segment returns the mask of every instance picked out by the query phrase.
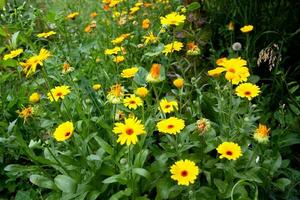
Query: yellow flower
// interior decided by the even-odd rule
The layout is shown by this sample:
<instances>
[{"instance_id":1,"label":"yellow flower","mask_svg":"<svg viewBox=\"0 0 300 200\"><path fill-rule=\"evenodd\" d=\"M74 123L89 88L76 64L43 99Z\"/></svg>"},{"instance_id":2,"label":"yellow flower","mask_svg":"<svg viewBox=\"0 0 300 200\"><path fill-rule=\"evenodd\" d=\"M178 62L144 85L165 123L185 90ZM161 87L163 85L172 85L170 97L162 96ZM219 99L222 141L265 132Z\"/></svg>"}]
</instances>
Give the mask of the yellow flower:
<instances>
[{"instance_id":1,"label":"yellow flower","mask_svg":"<svg viewBox=\"0 0 300 200\"><path fill-rule=\"evenodd\" d=\"M72 12L74 13L70 13L67 17L69 19L74 20L79 14L79 12Z\"/></svg>"},{"instance_id":2,"label":"yellow flower","mask_svg":"<svg viewBox=\"0 0 300 200\"><path fill-rule=\"evenodd\" d=\"M29 98L29 100L31 103L35 103L39 102L40 98L40 94L35 92L36 93L32 93Z\"/></svg>"},{"instance_id":3,"label":"yellow flower","mask_svg":"<svg viewBox=\"0 0 300 200\"><path fill-rule=\"evenodd\" d=\"M234 22L232 21L230 21L228 25L228 30L233 31L234 31Z\"/></svg>"},{"instance_id":4,"label":"yellow flower","mask_svg":"<svg viewBox=\"0 0 300 200\"><path fill-rule=\"evenodd\" d=\"M251 32L252 31L254 27L251 25L247 25L243 26L241 29L240 27L240 31L244 33Z\"/></svg>"},{"instance_id":5,"label":"yellow flower","mask_svg":"<svg viewBox=\"0 0 300 200\"><path fill-rule=\"evenodd\" d=\"M175 51L180 51L182 49L183 45L183 43L175 41L172 43L168 44L164 46L164 50L162 52L166 55L169 53L171 53Z\"/></svg>"},{"instance_id":6,"label":"yellow flower","mask_svg":"<svg viewBox=\"0 0 300 200\"><path fill-rule=\"evenodd\" d=\"M137 67L131 67L133 68L129 68L122 70L121 75L121 77L126 78L130 78L134 77L137 72L138 72L139 68Z\"/></svg>"},{"instance_id":7,"label":"yellow flower","mask_svg":"<svg viewBox=\"0 0 300 200\"><path fill-rule=\"evenodd\" d=\"M136 13L136 12L141 8L136 6L131 8L130 9L130 13L131 15Z\"/></svg>"},{"instance_id":8,"label":"yellow flower","mask_svg":"<svg viewBox=\"0 0 300 200\"><path fill-rule=\"evenodd\" d=\"M118 37L111 41L114 45L122 43L122 42L130 36L130 34L122 34L122 35Z\"/></svg>"},{"instance_id":9,"label":"yellow flower","mask_svg":"<svg viewBox=\"0 0 300 200\"><path fill-rule=\"evenodd\" d=\"M63 68L62 71L63 74L66 74L70 72L74 71L74 68L70 66L70 64L66 62L65 62L62 67Z\"/></svg>"},{"instance_id":10,"label":"yellow flower","mask_svg":"<svg viewBox=\"0 0 300 200\"><path fill-rule=\"evenodd\" d=\"M74 127L72 122L68 121L66 122L65 122L59 125L56 129L53 135L54 138L58 141L64 141L70 138L72 135L74 131Z\"/></svg>"},{"instance_id":11,"label":"yellow flower","mask_svg":"<svg viewBox=\"0 0 300 200\"><path fill-rule=\"evenodd\" d=\"M47 93L48 98L51 102L54 101L58 101L60 99L65 99L63 98L71 92L69 88L71 87L64 85L61 86L57 86L54 88L50 90L51 91Z\"/></svg>"},{"instance_id":12,"label":"yellow flower","mask_svg":"<svg viewBox=\"0 0 300 200\"><path fill-rule=\"evenodd\" d=\"M259 124L259 126L255 131L253 136L255 140L259 142L260 143L267 143L269 140L269 135L270 127L269 129L266 125L262 124Z\"/></svg>"},{"instance_id":13,"label":"yellow flower","mask_svg":"<svg viewBox=\"0 0 300 200\"><path fill-rule=\"evenodd\" d=\"M178 78L173 81L173 85L179 89L183 87L184 83L184 79L180 78Z\"/></svg>"},{"instance_id":14,"label":"yellow flower","mask_svg":"<svg viewBox=\"0 0 300 200\"><path fill-rule=\"evenodd\" d=\"M233 142L224 142L218 146L217 149L217 151L220 155L221 160L223 158L227 158L229 160L235 160L241 156L242 156L242 152L241 147L237 144Z\"/></svg>"},{"instance_id":15,"label":"yellow flower","mask_svg":"<svg viewBox=\"0 0 300 200\"><path fill-rule=\"evenodd\" d=\"M146 79L147 82L154 82L154 83L162 81L162 78L160 74L160 69L161 65L159 64L154 63L151 68L150 71L147 76Z\"/></svg>"},{"instance_id":16,"label":"yellow flower","mask_svg":"<svg viewBox=\"0 0 300 200\"><path fill-rule=\"evenodd\" d=\"M138 140L137 136L142 134L146 134L145 129L143 124L141 124L141 121L136 118L132 117L134 118L125 118L125 123L115 123L115 126L113 130L114 133L119 135L117 142L121 144L122 145L126 143L127 147L128 146L131 144L136 144Z\"/></svg>"},{"instance_id":17,"label":"yellow flower","mask_svg":"<svg viewBox=\"0 0 300 200\"><path fill-rule=\"evenodd\" d=\"M90 15L91 18L94 18L99 15L95 12L92 12Z\"/></svg>"},{"instance_id":18,"label":"yellow flower","mask_svg":"<svg viewBox=\"0 0 300 200\"><path fill-rule=\"evenodd\" d=\"M27 118L31 117L34 113L34 111L33 107L29 106L24 108L20 111L18 110L17 112L19 116L20 117L24 119L24 123L27 119Z\"/></svg>"},{"instance_id":19,"label":"yellow flower","mask_svg":"<svg viewBox=\"0 0 300 200\"><path fill-rule=\"evenodd\" d=\"M84 30L84 32L89 33L92 31L92 27L89 25L87 25Z\"/></svg>"},{"instance_id":20,"label":"yellow flower","mask_svg":"<svg viewBox=\"0 0 300 200\"><path fill-rule=\"evenodd\" d=\"M142 27L143 29L147 29L151 26L149 25L151 24L149 19L144 19L142 22Z\"/></svg>"},{"instance_id":21,"label":"yellow flower","mask_svg":"<svg viewBox=\"0 0 300 200\"><path fill-rule=\"evenodd\" d=\"M118 64L119 63L124 61L125 59L125 57L123 56L117 56L115 57L114 57L113 61Z\"/></svg>"},{"instance_id":22,"label":"yellow flower","mask_svg":"<svg viewBox=\"0 0 300 200\"><path fill-rule=\"evenodd\" d=\"M106 49L104 53L106 55L110 55L117 54L119 54L117 53L122 51L122 47L115 47L111 49Z\"/></svg>"},{"instance_id":23,"label":"yellow flower","mask_svg":"<svg viewBox=\"0 0 300 200\"><path fill-rule=\"evenodd\" d=\"M154 36L153 32L149 32L151 33L148 33L148 35L142 37L146 40L144 42L145 44L152 43L156 43L158 41L158 37Z\"/></svg>"},{"instance_id":24,"label":"yellow flower","mask_svg":"<svg viewBox=\"0 0 300 200\"><path fill-rule=\"evenodd\" d=\"M53 31L48 31L50 32L45 32L37 34L37 37L42 38L47 38L52 35L55 35L57 33Z\"/></svg>"},{"instance_id":25,"label":"yellow flower","mask_svg":"<svg viewBox=\"0 0 300 200\"><path fill-rule=\"evenodd\" d=\"M199 169L195 164L194 162L186 159L187 160L180 160L176 162L171 167L170 171L172 174L171 178L179 183L177 184L179 185L183 185L187 186L194 183L197 178L198 175L200 170Z\"/></svg>"},{"instance_id":26,"label":"yellow flower","mask_svg":"<svg viewBox=\"0 0 300 200\"><path fill-rule=\"evenodd\" d=\"M23 68L23 70L26 75L27 78L28 76L36 71L36 68L38 65L43 66L43 61L47 59L47 58L51 56L51 53L45 49L43 48L42 48L39 53L39 55L37 55L33 56L28 59L27 59L25 63L24 62L20 62L20 64Z\"/></svg>"},{"instance_id":27,"label":"yellow flower","mask_svg":"<svg viewBox=\"0 0 300 200\"><path fill-rule=\"evenodd\" d=\"M174 135L178 133L185 127L185 123L184 120L176 118L177 117L169 117L171 118L161 120L161 121L157 123L157 127L159 132L164 133L174 134Z\"/></svg>"},{"instance_id":28,"label":"yellow flower","mask_svg":"<svg viewBox=\"0 0 300 200\"><path fill-rule=\"evenodd\" d=\"M170 113L176 110L178 110L178 103L175 101L169 101L166 99L162 99L160 102L160 107L163 113Z\"/></svg>"},{"instance_id":29,"label":"yellow flower","mask_svg":"<svg viewBox=\"0 0 300 200\"><path fill-rule=\"evenodd\" d=\"M244 97L248 99L249 100L250 100L255 97L259 95L260 91L261 92L259 87L254 84L250 83L243 83L239 85L235 90L236 94L240 97L244 98Z\"/></svg>"},{"instance_id":30,"label":"yellow flower","mask_svg":"<svg viewBox=\"0 0 300 200\"><path fill-rule=\"evenodd\" d=\"M94 91L98 91L101 87L101 84L95 84L92 86Z\"/></svg>"},{"instance_id":31,"label":"yellow flower","mask_svg":"<svg viewBox=\"0 0 300 200\"><path fill-rule=\"evenodd\" d=\"M131 96L130 94L130 97L125 98L123 101L124 105L130 109L132 109L136 110L138 106L143 106L143 102L141 98L140 97L136 97L133 93Z\"/></svg>"},{"instance_id":32,"label":"yellow flower","mask_svg":"<svg viewBox=\"0 0 300 200\"><path fill-rule=\"evenodd\" d=\"M184 22L186 18L184 15L180 15L180 14L176 12L173 12L169 14L164 17L160 17L161 23L163 25L173 25L177 26L183 23L184 23Z\"/></svg>"},{"instance_id":33,"label":"yellow flower","mask_svg":"<svg viewBox=\"0 0 300 200\"><path fill-rule=\"evenodd\" d=\"M222 72L226 71L226 69L222 67L218 67L212 70L209 70L208 73L208 75L214 77L218 77Z\"/></svg>"},{"instance_id":34,"label":"yellow flower","mask_svg":"<svg viewBox=\"0 0 300 200\"><path fill-rule=\"evenodd\" d=\"M18 49L14 50L9 52L11 53L4 55L3 61L4 60L6 60L14 58L18 56L22 53L23 53L23 49L19 48L21 49Z\"/></svg>"},{"instance_id":35,"label":"yellow flower","mask_svg":"<svg viewBox=\"0 0 300 200\"><path fill-rule=\"evenodd\" d=\"M121 102L123 98L124 94L124 86L123 88L120 84L116 84L114 85L113 85L108 93L107 97L108 101L114 104L117 104Z\"/></svg>"},{"instance_id":36,"label":"yellow flower","mask_svg":"<svg viewBox=\"0 0 300 200\"><path fill-rule=\"evenodd\" d=\"M139 96L144 98L145 97L146 97L148 93L148 89L144 87L140 87L135 90L135 94Z\"/></svg>"}]
</instances>

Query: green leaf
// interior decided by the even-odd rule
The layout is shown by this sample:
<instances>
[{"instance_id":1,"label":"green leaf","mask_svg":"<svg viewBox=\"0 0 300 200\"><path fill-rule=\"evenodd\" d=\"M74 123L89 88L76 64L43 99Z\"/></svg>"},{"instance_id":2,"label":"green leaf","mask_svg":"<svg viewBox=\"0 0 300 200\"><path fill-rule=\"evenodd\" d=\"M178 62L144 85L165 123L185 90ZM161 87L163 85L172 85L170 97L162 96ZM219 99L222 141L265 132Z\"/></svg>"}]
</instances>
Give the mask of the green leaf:
<instances>
[{"instance_id":1,"label":"green leaf","mask_svg":"<svg viewBox=\"0 0 300 200\"><path fill-rule=\"evenodd\" d=\"M18 31L14 33L11 38L11 45L15 50L17 48L18 44L17 43L18 37L20 32Z\"/></svg>"},{"instance_id":2,"label":"green leaf","mask_svg":"<svg viewBox=\"0 0 300 200\"><path fill-rule=\"evenodd\" d=\"M276 180L274 184L274 185L282 191L286 190L285 189L291 182L289 179L285 178L280 178Z\"/></svg>"},{"instance_id":3,"label":"green leaf","mask_svg":"<svg viewBox=\"0 0 300 200\"><path fill-rule=\"evenodd\" d=\"M157 187L157 192L159 197L163 199L168 199L169 197L170 189L172 186L170 180L166 179L161 179L157 184L156 189Z\"/></svg>"},{"instance_id":4,"label":"green leaf","mask_svg":"<svg viewBox=\"0 0 300 200\"><path fill-rule=\"evenodd\" d=\"M131 195L132 191L130 188L126 188L125 190L122 190L116 193L109 198L109 200L118 200L125 196L129 197Z\"/></svg>"},{"instance_id":5,"label":"green leaf","mask_svg":"<svg viewBox=\"0 0 300 200\"><path fill-rule=\"evenodd\" d=\"M227 189L228 185L229 184L225 181L220 180L222 179L214 179L214 183L217 187L220 193L225 193Z\"/></svg>"},{"instance_id":6,"label":"green leaf","mask_svg":"<svg viewBox=\"0 0 300 200\"><path fill-rule=\"evenodd\" d=\"M118 182L122 184L126 184L127 180L123 175L119 174L117 175L115 175L105 179L105 180L102 181L102 183L107 184Z\"/></svg>"},{"instance_id":7,"label":"green leaf","mask_svg":"<svg viewBox=\"0 0 300 200\"><path fill-rule=\"evenodd\" d=\"M138 71L135 75L133 81L138 84L138 85L143 86L146 84L146 77L148 73L147 70L146 71L143 67L139 67L139 70Z\"/></svg>"},{"instance_id":8,"label":"green leaf","mask_svg":"<svg viewBox=\"0 0 300 200\"><path fill-rule=\"evenodd\" d=\"M15 197L15 200L32 200L31 195L30 197L30 192L28 191L18 191Z\"/></svg>"},{"instance_id":9,"label":"green leaf","mask_svg":"<svg viewBox=\"0 0 300 200\"><path fill-rule=\"evenodd\" d=\"M66 193L73 193L75 192L77 188L77 184L75 180L68 176L64 175L59 175L55 177L54 181L57 187L62 191Z\"/></svg>"},{"instance_id":10,"label":"green leaf","mask_svg":"<svg viewBox=\"0 0 300 200\"><path fill-rule=\"evenodd\" d=\"M94 138L98 143L108 154L113 155L114 153L114 151L112 147L105 141L100 137L99 136L95 136Z\"/></svg>"},{"instance_id":11,"label":"green leaf","mask_svg":"<svg viewBox=\"0 0 300 200\"><path fill-rule=\"evenodd\" d=\"M9 164L11 165L7 165L4 169L5 171L12 172L31 172L39 169L38 168L37 166L26 166L25 164L25 166L17 164Z\"/></svg>"},{"instance_id":12,"label":"green leaf","mask_svg":"<svg viewBox=\"0 0 300 200\"><path fill-rule=\"evenodd\" d=\"M134 173L144 177L149 180L151 179L151 177L150 173L146 170L142 168L135 168L132 170L133 172Z\"/></svg>"},{"instance_id":13,"label":"green leaf","mask_svg":"<svg viewBox=\"0 0 300 200\"><path fill-rule=\"evenodd\" d=\"M290 109L297 115L300 115L300 111L299 108L298 108L294 105L293 104L289 104Z\"/></svg>"},{"instance_id":14,"label":"green leaf","mask_svg":"<svg viewBox=\"0 0 300 200\"><path fill-rule=\"evenodd\" d=\"M31 183L32 183L40 187L45 188L51 189L55 189L55 185L54 182L50 179L44 176L38 175L39 174L34 174L29 177Z\"/></svg>"},{"instance_id":15,"label":"green leaf","mask_svg":"<svg viewBox=\"0 0 300 200\"><path fill-rule=\"evenodd\" d=\"M10 133L13 129L18 119L19 118L16 119L12 122L10 122L7 130L7 133Z\"/></svg>"},{"instance_id":16,"label":"green leaf","mask_svg":"<svg viewBox=\"0 0 300 200\"><path fill-rule=\"evenodd\" d=\"M143 166L146 160L149 153L149 150L145 149L143 150L142 150L137 154L134 162L134 166L138 168L140 167L144 167Z\"/></svg>"},{"instance_id":17,"label":"green leaf","mask_svg":"<svg viewBox=\"0 0 300 200\"><path fill-rule=\"evenodd\" d=\"M196 10L200 8L200 4L198 2L194 2L192 3L187 6L187 10L190 12Z\"/></svg>"},{"instance_id":18,"label":"green leaf","mask_svg":"<svg viewBox=\"0 0 300 200\"><path fill-rule=\"evenodd\" d=\"M289 134L285 135L285 137L281 137L280 142L279 140L279 144L280 148L281 148L297 144L300 144L300 134L296 133L287 133Z\"/></svg>"}]
</instances>

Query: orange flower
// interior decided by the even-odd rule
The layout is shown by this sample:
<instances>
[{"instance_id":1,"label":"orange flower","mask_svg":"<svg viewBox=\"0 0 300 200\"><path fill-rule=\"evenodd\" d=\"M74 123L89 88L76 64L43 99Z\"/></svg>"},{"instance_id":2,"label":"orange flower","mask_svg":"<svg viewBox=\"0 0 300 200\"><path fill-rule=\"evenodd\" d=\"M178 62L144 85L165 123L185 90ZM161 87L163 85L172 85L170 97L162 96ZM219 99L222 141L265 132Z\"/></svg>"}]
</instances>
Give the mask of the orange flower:
<instances>
[{"instance_id":1,"label":"orange flower","mask_svg":"<svg viewBox=\"0 0 300 200\"><path fill-rule=\"evenodd\" d=\"M142 27L143 29L147 29L151 26L149 25L151 24L149 19L144 19L142 22Z\"/></svg>"},{"instance_id":2,"label":"orange flower","mask_svg":"<svg viewBox=\"0 0 300 200\"><path fill-rule=\"evenodd\" d=\"M89 25L87 26L86 26L84 30L86 33L90 33L92 29L90 25Z\"/></svg>"},{"instance_id":3,"label":"orange flower","mask_svg":"<svg viewBox=\"0 0 300 200\"><path fill-rule=\"evenodd\" d=\"M161 68L160 70L161 66L162 65L158 64L154 63L154 65L153 63L149 73L148 74L146 78L147 82L159 82L163 79L162 78L160 74Z\"/></svg>"},{"instance_id":4,"label":"orange flower","mask_svg":"<svg viewBox=\"0 0 300 200\"><path fill-rule=\"evenodd\" d=\"M92 12L90 15L91 18L95 18L98 14L96 12Z\"/></svg>"}]
</instances>

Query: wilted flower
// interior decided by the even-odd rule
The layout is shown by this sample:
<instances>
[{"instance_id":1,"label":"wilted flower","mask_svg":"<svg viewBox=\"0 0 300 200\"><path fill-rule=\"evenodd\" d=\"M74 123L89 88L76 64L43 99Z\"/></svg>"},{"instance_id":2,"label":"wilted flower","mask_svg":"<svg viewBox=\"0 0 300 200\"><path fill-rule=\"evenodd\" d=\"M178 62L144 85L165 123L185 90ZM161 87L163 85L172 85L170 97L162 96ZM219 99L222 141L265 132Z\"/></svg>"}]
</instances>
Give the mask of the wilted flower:
<instances>
[{"instance_id":1,"label":"wilted flower","mask_svg":"<svg viewBox=\"0 0 300 200\"><path fill-rule=\"evenodd\" d=\"M122 103L120 102L123 100L124 94L124 86L123 88L120 84L117 84L113 85L107 95L107 97L108 101L114 104Z\"/></svg>"},{"instance_id":2,"label":"wilted flower","mask_svg":"<svg viewBox=\"0 0 300 200\"><path fill-rule=\"evenodd\" d=\"M235 51L240 51L242 48L242 44L238 42L236 42L232 44L232 49Z\"/></svg>"},{"instance_id":3,"label":"wilted flower","mask_svg":"<svg viewBox=\"0 0 300 200\"><path fill-rule=\"evenodd\" d=\"M70 66L70 64L66 62L65 62L62 67L62 73L65 74L66 74L70 72L74 71L74 68Z\"/></svg>"},{"instance_id":4,"label":"wilted flower","mask_svg":"<svg viewBox=\"0 0 300 200\"><path fill-rule=\"evenodd\" d=\"M187 55L199 55L201 52L198 46L198 45L195 44L195 42L190 42L188 43L187 44L187 49L188 47Z\"/></svg>"},{"instance_id":5,"label":"wilted flower","mask_svg":"<svg viewBox=\"0 0 300 200\"><path fill-rule=\"evenodd\" d=\"M200 134L201 135L202 135L206 132L211 128L211 124L209 120L205 118L201 118L201 119L197 121L197 127Z\"/></svg>"},{"instance_id":6,"label":"wilted flower","mask_svg":"<svg viewBox=\"0 0 300 200\"><path fill-rule=\"evenodd\" d=\"M27 106L29 107L24 107L21 111L17 110L17 112L19 116L20 117L24 119L24 123L27 119L27 118L31 117L34 113L34 110L32 106Z\"/></svg>"},{"instance_id":7,"label":"wilted flower","mask_svg":"<svg viewBox=\"0 0 300 200\"><path fill-rule=\"evenodd\" d=\"M259 124L258 128L255 131L253 136L255 140L259 142L260 143L267 143L269 140L269 135L270 127L269 129L266 125L262 124Z\"/></svg>"}]
</instances>

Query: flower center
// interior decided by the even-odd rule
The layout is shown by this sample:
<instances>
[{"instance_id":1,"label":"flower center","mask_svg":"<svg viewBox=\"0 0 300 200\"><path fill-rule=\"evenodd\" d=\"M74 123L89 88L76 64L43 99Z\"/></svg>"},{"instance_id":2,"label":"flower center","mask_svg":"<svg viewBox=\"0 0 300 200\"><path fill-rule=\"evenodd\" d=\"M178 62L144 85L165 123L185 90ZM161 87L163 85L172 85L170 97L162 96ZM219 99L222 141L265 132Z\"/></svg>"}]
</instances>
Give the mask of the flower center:
<instances>
[{"instance_id":1,"label":"flower center","mask_svg":"<svg viewBox=\"0 0 300 200\"><path fill-rule=\"evenodd\" d=\"M59 92L55 95L58 96L59 96L59 97L63 95L62 92Z\"/></svg>"},{"instance_id":2,"label":"flower center","mask_svg":"<svg viewBox=\"0 0 300 200\"><path fill-rule=\"evenodd\" d=\"M250 96L251 94L251 92L250 91L246 91L244 94L247 96Z\"/></svg>"},{"instance_id":3,"label":"flower center","mask_svg":"<svg viewBox=\"0 0 300 200\"><path fill-rule=\"evenodd\" d=\"M185 170L184 169L181 173L182 178L183 177L186 177L188 174L189 173Z\"/></svg>"},{"instance_id":4,"label":"flower center","mask_svg":"<svg viewBox=\"0 0 300 200\"><path fill-rule=\"evenodd\" d=\"M70 132L66 132L65 135L65 137L68 137L71 133Z\"/></svg>"},{"instance_id":5,"label":"flower center","mask_svg":"<svg viewBox=\"0 0 300 200\"><path fill-rule=\"evenodd\" d=\"M166 127L169 129L171 129L175 126L171 124Z\"/></svg>"},{"instance_id":6,"label":"flower center","mask_svg":"<svg viewBox=\"0 0 300 200\"><path fill-rule=\"evenodd\" d=\"M232 155L232 152L231 151L227 151L226 154L230 156Z\"/></svg>"},{"instance_id":7,"label":"flower center","mask_svg":"<svg viewBox=\"0 0 300 200\"><path fill-rule=\"evenodd\" d=\"M137 103L133 100L132 100L128 103L132 104L136 104Z\"/></svg>"},{"instance_id":8,"label":"flower center","mask_svg":"<svg viewBox=\"0 0 300 200\"><path fill-rule=\"evenodd\" d=\"M235 69L233 68L229 68L228 71L232 73L235 73Z\"/></svg>"},{"instance_id":9,"label":"flower center","mask_svg":"<svg viewBox=\"0 0 300 200\"><path fill-rule=\"evenodd\" d=\"M126 134L128 135L132 135L134 132L135 131L131 128L127 128L129 129L126 129Z\"/></svg>"},{"instance_id":10,"label":"flower center","mask_svg":"<svg viewBox=\"0 0 300 200\"><path fill-rule=\"evenodd\" d=\"M171 106L170 105L166 105L165 108L170 108Z\"/></svg>"}]
</instances>

